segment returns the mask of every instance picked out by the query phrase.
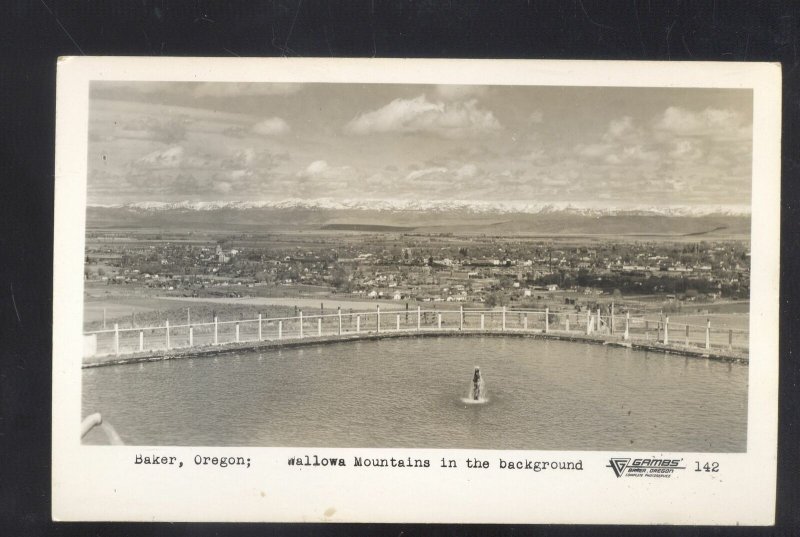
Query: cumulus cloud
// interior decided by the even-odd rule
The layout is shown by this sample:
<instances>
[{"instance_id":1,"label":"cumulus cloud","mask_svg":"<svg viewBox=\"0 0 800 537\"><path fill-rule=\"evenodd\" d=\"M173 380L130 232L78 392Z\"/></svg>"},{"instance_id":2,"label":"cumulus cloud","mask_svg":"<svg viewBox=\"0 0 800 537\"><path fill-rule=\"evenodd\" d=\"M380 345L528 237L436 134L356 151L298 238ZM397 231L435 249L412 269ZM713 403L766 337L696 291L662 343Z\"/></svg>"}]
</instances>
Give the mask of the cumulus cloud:
<instances>
[{"instance_id":1,"label":"cumulus cloud","mask_svg":"<svg viewBox=\"0 0 800 537\"><path fill-rule=\"evenodd\" d=\"M273 136L287 133L291 130L286 121L278 117L272 117L257 123L251 129L253 133L265 136Z\"/></svg>"},{"instance_id":2,"label":"cumulus cloud","mask_svg":"<svg viewBox=\"0 0 800 537\"><path fill-rule=\"evenodd\" d=\"M357 135L367 135L375 133L425 133L453 139L472 138L483 136L499 131L502 127L491 111L480 109L476 100L449 102L430 102L424 94L413 99L396 99L383 107L357 116L345 126L345 132Z\"/></svg>"},{"instance_id":3,"label":"cumulus cloud","mask_svg":"<svg viewBox=\"0 0 800 537\"><path fill-rule=\"evenodd\" d=\"M669 107L654 121L654 128L659 131L682 136L702 136L714 139L749 138L750 134L750 128L740 113L735 110L708 108L698 112L679 107Z\"/></svg>"},{"instance_id":4,"label":"cumulus cloud","mask_svg":"<svg viewBox=\"0 0 800 537\"><path fill-rule=\"evenodd\" d=\"M179 146L174 146L164 150L154 151L136 160L134 164L138 167L154 169L172 169L180 167L185 163L185 151L183 147Z\"/></svg>"},{"instance_id":5,"label":"cumulus cloud","mask_svg":"<svg viewBox=\"0 0 800 537\"><path fill-rule=\"evenodd\" d=\"M611 121L606 132L603 136L603 140L610 143L626 141L634 141L641 138L644 134L642 130L635 125L632 117L628 116L625 116Z\"/></svg>"},{"instance_id":6,"label":"cumulus cloud","mask_svg":"<svg viewBox=\"0 0 800 537\"><path fill-rule=\"evenodd\" d=\"M613 166L628 164L651 163L657 163L661 157L661 152L654 142L652 135L645 129L637 125L631 116L623 116L616 119L611 120L599 143L588 143L575 145L574 151L581 158Z\"/></svg>"},{"instance_id":7,"label":"cumulus cloud","mask_svg":"<svg viewBox=\"0 0 800 537\"><path fill-rule=\"evenodd\" d=\"M326 161L322 160L318 160L311 163L305 170L305 174L310 175L319 175L323 173L329 169L329 166Z\"/></svg>"},{"instance_id":8,"label":"cumulus cloud","mask_svg":"<svg viewBox=\"0 0 800 537\"><path fill-rule=\"evenodd\" d=\"M340 179L348 174L353 170L348 166L331 166L324 160L317 160L312 162L303 170L297 173L298 177L309 179L322 179L329 180Z\"/></svg>"}]
</instances>

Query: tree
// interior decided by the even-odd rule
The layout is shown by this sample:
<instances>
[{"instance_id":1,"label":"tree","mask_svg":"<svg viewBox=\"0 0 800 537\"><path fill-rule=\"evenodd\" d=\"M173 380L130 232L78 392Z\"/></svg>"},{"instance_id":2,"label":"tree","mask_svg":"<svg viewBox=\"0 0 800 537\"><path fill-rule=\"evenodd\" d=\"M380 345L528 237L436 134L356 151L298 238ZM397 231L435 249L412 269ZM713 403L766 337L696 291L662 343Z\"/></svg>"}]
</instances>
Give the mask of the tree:
<instances>
[{"instance_id":1,"label":"tree","mask_svg":"<svg viewBox=\"0 0 800 537\"><path fill-rule=\"evenodd\" d=\"M350 286L350 275L346 269L340 265L338 265L332 270L331 281L332 285L338 289L343 290L348 290Z\"/></svg>"}]
</instances>

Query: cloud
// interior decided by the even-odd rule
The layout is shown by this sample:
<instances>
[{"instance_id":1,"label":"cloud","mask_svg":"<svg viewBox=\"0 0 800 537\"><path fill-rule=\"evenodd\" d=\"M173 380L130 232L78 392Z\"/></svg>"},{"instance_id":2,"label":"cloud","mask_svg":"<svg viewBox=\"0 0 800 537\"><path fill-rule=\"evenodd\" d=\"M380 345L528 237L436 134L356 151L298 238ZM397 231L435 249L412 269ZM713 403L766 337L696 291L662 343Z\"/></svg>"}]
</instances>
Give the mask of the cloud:
<instances>
[{"instance_id":1,"label":"cloud","mask_svg":"<svg viewBox=\"0 0 800 537\"><path fill-rule=\"evenodd\" d=\"M279 135L287 133L291 130L286 121L278 117L272 117L255 124L251 129L253 133L266 136L270 136Z\"/></svg>"},{"instance_id":2,"label":"cloud","mask_svg":"<svg viewBox=\"0 0 800 537\"><path fill-rule=\"evenodd\" d=\"M580 156L592 159L597 159L606 158L612 151L614 147L610 144L598 144L580 144L575 147L576 152Z\"/></svg>"},{"instance_id":3,"label":"cloud","mask_svg":"<svg viewBox=\"0 0 800 537\"><path fill-rule=\"evenodd\" d=\"M488 90L488 86L472 85L437 85L435 89L438 96L448 100L454 100L463 99L469 97L480 97L486 94Z\"/></svg>"},{"instance_id":4,"label":"cloud","mask_svg":"<svg viewBox=\"0 0 800 537\"><path fill-rule=\"evenodd\" d=\"M641 145L634 145L632 146L623 146L613 153L608 155L604 160L610 164L619 164L629 162L656 162L661 158L657 151L647 149Z\"/></svg>"},{"instance_id":5,"label":"cloud","mask_svg":"<svg viewBox=\"0 0 800 537\"><path fill-rule=\"evenodd\" d=\"M632 117L628 116L623 116L609 122L607 129L601 137L602 143L577 144L574 149L579 157L597 162L615 166L624 164L647 163L655 163L660 160L661 154L653 142L652 136L644 129L636 125Z\"/></svg>"},{"instance_id":6,"label":"cloud","mask_svg":"<svg viewBox=\"0 0 800 537\"><path fill-rule=\"evenodd\" d=\"M411 172L406 176L406 180L416 180L428 176L435 174L440 174L447 173L448 169L445 167L431 167L417 170Z\"/></svg>"},{"instance_id":7,"label":"cloud","mask_svg":"<svg viewBox=\"0 0 800 537\"><path fill-rule=\"evenodd\" d=\"M698 142L687 139L679 139L674 142L673 149L669 152L669 156L676 160L685 161L694 161L702 157L704 153L700 147ZM715 162L719 164L720 160Z\"/></svg>"},{"instance_id":8,"label":"cloud","mask_svg":"<svg viewBox=\"0 0 800 537\"><path fill-rule=\"evenodd\" d=\"M425 133L452 139L474 138L497 132L501 129L501 125L491 111L479 109L476 99L463 102L430 102L424 94L414 99L397 99L379 109L361 114L349 122L344 129L348 134L365 135L376 133Z\"/></svg>"},{"instance_id":9,"label":"cloud","mask_svg":"<svg viewBox=\"0 0 800 537\"><path fill-rule=\"evenodd\" d=\"M570 183L570 179L562 175L556 178L550 177L546 177L541 180L541 184L548 186L566 186Z\"/></svg>"},{"instance_id":10,"label":"cloud","mask_svg":"<svg viewBox=\"0 0 800 537\"><path fill-rule=\"evenodd\" d=\"M298 177L309 179L321 179L330 180L339 179L351 173L353 169L348 166L338 166L340 167L331 166L324 160L317 160L312 162L303 170L297 173Z\"/></svg>"},{"instance_id":11,"label":"cloud","mask_svg":"<svg viewBox=\"0 0 800 537\"><path fill-rule=\"evenodd\" d=\"M635 141L640 139L644 134L642 130L635 126L633 118L629 116L625 116L611 121L606 132L603 136L603 141L611 143L622 141Z\"/></svg>"},{"instance_id":12,"label":"cloud","mask_svg":"<svg viewBox=\"0 0 800 537\"><path fill-rule=\"evenodd\" d=\"M749 138L751 129L739 112L733 110L708 108L702 111L697 112L678 107L670 107L657 117L654 123L654 130L681 136L703 136L712 139L736 139Z\"/></svg>"},{"instance_id":13,"label":"cloud","mask_svg":"<svg viewBox=\"0 0 800 537\"><path fill-rule=\"evenodd\" d=\"M473 164L466 164L460 168L456 172L456 176L464 178L472 177L476 176L478 172L478 168Z\"/></svg>"},{"instance_id":14,"label":"cloud","mask_svg":"<svg viewBox=\"0 0 800 537\"><path fill-rule=\"evenodd\" d=\"M154 151L136 160L135 163L136 167L155 169L175 169L181 167L185 161L185 151L183 147L179 146L174 146L164 150Z\"/></svg>"},{"instance_id":15,"label":"cloud","mask_svg":"<svg viewBox=\"0 0 800 537\"><path fill-rule=\"evenodd\" d=\"M168 144L173 144L182 141L186 138L186 126L192 122L185 118L158 118L150 116L141 116L126 121L121 125L119 135L123 138L131 138L155 141Z\"/></svg>"},{"instance_id":16,"label":"cloud","mask_svg":"<svg viewBox=\"0 0 800 537\"><path fill-rule=\"evenodd\" d=\"M220 193L228 193L232 190L233 186L230 182L224 181L216 181L213 186L213 190Z\"/></svg>"},{"instance_id":17,"label":"cloud","mask_svg":"<svg viewBox=\"0 0 800 537\"><path fill-rule=\"evenodd\" d=\"M286 155L274 154L266 150L257 150L251 147L245 147L220 160L219 168L224 169L237 169L241 168L260 169L270 169L276 166L280 160L285 160Z\"/></svg>"},{"instance_id":18,"label":"cloud","mask_svg":"<svg viewBox=\"0 0 800 537\"><path fill-rule=\"evenodd\" d=\"M323 173L330 168L326 161L322 160L312 162L306 169L304 174L312 176L315 175L319 175Z\"/></svg>"},{"instance_id":19,"label":"cloud","mask_svg":"<svg viewBox=\"0 0 800 537\"><path fill-rule=\"evenodd\" d=\"M546 152L542 149L538 148L531 151L519 157L520 160L532 163L543 163L548 162L551 160Z\"/></svg>"}]
</instances>

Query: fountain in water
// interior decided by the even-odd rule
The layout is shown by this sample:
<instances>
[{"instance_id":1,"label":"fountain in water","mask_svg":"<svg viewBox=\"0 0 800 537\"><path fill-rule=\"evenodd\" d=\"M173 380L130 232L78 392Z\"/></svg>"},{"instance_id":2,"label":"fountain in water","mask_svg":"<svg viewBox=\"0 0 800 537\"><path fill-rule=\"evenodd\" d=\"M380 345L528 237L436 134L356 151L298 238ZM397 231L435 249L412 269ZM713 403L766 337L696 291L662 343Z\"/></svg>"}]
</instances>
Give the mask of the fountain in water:
<instances>
[{"instance_id":1,"label":"fountain in water","mask_svg":"<svg viewBox=\"0 0 800 537\"><path fill-rule=\"evenodd\" d=\"M467 398L463 399L464 402L474 404L487 402L487 400L485 384L479 367L475 366L473 376L470 385L469 393Z\"/></svg>"}]
</instances>

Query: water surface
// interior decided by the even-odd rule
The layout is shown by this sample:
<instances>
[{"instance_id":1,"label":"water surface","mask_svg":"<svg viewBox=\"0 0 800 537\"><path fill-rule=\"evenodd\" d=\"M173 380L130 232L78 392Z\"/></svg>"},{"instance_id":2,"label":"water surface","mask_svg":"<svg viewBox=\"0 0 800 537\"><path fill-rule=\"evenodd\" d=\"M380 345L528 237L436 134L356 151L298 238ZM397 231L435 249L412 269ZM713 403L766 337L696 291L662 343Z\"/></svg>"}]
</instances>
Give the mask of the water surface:
<instances>
[{"instance_id":1,"label":"water surface","mask_svg":"<svg viewBox=\"0 0 800 537\"><path fill-rule=\"evenodd\" d=\"M748 366L599 345L508 337L431 337L354 342L89 369L83 370L83 415L99 411L128 445L295 446L581 450L694 451L746 451ZM480 366L488 400L482 404L465 404L475 366ZM94 430L84 440L88 443L105 443L102 431Z\"/></svg>"}]
</instances>

